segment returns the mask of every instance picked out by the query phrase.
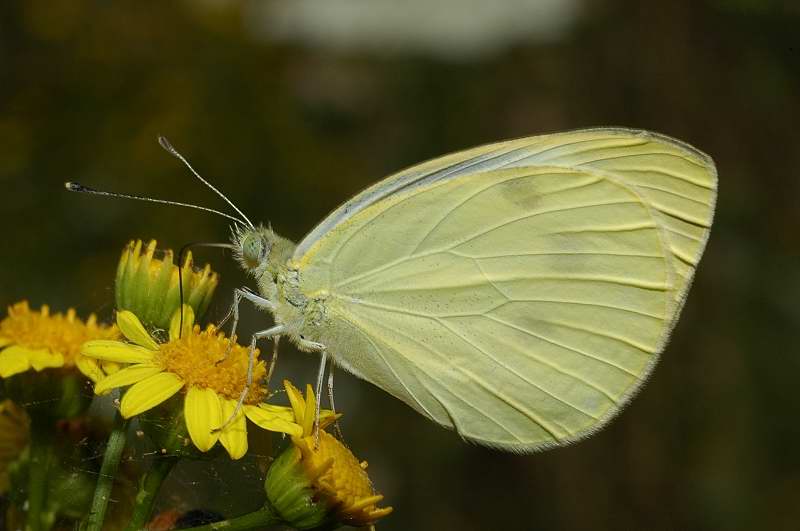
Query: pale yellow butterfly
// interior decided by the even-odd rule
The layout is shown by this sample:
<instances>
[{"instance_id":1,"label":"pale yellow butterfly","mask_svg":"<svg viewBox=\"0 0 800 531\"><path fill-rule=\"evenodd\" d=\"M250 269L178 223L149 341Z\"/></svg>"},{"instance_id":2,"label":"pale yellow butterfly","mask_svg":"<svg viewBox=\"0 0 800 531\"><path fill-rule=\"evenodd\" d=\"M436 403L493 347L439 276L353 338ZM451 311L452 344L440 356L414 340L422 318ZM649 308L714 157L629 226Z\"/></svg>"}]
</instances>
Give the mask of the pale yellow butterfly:
<instances>
[{"instance_id":1,"label":"pale yellow butterfly","mask_svg":"<svg viewBox=\"0 0 800 531\"><path fill-rule=\"evenodd\" d=\"M712 159L695 148L658 133L620 128L597 128L519 139L476 147L419 164L380 181L334 211L296 245L265 227L255 227L242 212L192 169L194 174L232 205L241 218L193 205L183 205L220 214L239 223L231 246L243 268L256 278L259 293L237 289L232 310L235 330L242 298L273 314L275 326L253 335L251 346L259 339L286 336L302 350L323 354L316 388L319 395L327 359L402 400L423 415L475 443L523 453L572 442L600 428L619 411L644 382L658 359L678 318L711 228L718 180ZM66 183L72 191L121 196ZM162 146L190 166L163 138Z\"/></svg>"}]
</instances>

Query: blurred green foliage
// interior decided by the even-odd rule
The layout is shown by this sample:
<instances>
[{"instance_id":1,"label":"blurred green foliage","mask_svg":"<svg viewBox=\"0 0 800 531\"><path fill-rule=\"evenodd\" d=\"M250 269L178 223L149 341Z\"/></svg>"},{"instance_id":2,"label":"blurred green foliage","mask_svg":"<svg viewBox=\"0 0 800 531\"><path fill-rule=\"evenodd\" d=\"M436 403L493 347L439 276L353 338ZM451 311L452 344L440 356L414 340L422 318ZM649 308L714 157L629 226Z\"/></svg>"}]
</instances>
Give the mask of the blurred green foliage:
<instances>
[{"instance_id":1,"label":"blurred green foliage","mask_svg":"<svg viewBox=\"0 0 800 531\"><path fill-rule=\"evenodd\" d=\"M156 135L163 134L252 218L271 222L278 233L297 239L350 195L394 170L446 152L499 139L597 125L621 125L651 129L688 141L713 156L719 166L720 200L710 244L672 342L647 386L610 427L578 445L529 456L510 455L468 445L368 384L340 374L336 402L347 413L342 426L354 453L369 460L376 484L396 510L380 529L653 529L795 529L800 518L800 456L798 442L800 306L800 148L800 9L795 1L724 0L652 2L597 0L578 3L575 20L555 39L512 42L497 53L454 60L415 52L378 53L373 49L339 51L296 41L273 41L253 33L252 2L102 2L95 0L0 2L0 214L5 235L0 268L0 305L21 299L110 316L116 257L129 239L153 237L172 249L191 241L223 241L229 236L224 219L174 208L77 196L64 192L63 180L76 180L92 186L219 207L220 202L157 146ZM190 472L170 485L164 507L211 508L230 516L259 501L259 492L239 492L231 473ZM210 260L224 277L212 310L222 316L232 288L248 281L221 252L200 251L197 261ZM278 375L309 381L315 376L316 358L284 350ZM265 316L248 311L246 326L263 328Z\"/></svg>"}]
</instances>

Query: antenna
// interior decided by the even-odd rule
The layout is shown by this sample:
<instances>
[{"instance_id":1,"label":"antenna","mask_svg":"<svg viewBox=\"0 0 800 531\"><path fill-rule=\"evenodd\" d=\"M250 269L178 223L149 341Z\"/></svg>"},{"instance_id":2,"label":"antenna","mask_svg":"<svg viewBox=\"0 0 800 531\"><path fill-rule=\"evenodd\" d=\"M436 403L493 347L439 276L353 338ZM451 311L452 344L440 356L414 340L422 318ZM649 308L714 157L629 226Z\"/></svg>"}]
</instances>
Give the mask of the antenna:
<instances>
[{"instance_id":1,"label":"antenna","mask_svg":"<svg viewBox=\"0 0 800 531\"><path fill-rule=\"evenodd\" d=\"M192 204L128 194L104 191L98 190L88 187L76 182L68 182L64 182L66 190L73 192L124 199L129 199L161 204L184 207L203 211L219 215L242 225L249 225L252 229L253 225L245 217L245 221L217 210Z\"/></svg>"},{"instance_id":2,"label":"antenna","mask_svg":"<svg viewBox=\"0 0 800 531\"><path fill-rule=\"evenodd\" d=\"M180 160L191 172L194 176L219 196L237 212L247 223L246 223L251 229L255 228L253 224L242 211L233 204L225 195L209 182L198 174L190 164L169 142L164 136L158 136L158 141L162 148L172 155Z\"/></svg>"}]
</instances>

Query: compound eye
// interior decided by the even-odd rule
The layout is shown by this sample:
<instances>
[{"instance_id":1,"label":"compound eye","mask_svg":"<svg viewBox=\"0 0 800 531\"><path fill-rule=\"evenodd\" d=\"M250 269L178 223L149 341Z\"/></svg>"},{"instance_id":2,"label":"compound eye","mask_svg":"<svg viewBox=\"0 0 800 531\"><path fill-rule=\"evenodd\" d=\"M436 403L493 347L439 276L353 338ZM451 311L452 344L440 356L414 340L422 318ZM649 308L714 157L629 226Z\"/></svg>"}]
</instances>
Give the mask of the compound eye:
<instances>
[{"instance_id":1,"label":"compound eye","mask_svg":"<svg viewBox=\"0 0 800 531\"><path fill-rule=\"evenodd\" d=\"M269 251L269 247L264 238L257 234L247 234L242 241L242 256L247 267L250 268L256 268L265 260Z\"/></svg>"}]
</instances>

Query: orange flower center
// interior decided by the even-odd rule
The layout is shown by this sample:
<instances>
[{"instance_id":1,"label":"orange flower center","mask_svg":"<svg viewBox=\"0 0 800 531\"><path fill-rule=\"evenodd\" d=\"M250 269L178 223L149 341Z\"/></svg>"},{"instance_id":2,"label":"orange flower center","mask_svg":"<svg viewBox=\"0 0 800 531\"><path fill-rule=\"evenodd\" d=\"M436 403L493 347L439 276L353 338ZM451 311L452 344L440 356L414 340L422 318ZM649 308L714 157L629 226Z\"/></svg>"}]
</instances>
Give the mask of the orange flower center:
<instances>
[{"instance_id":1,"label":"orange flower center","mask_svg":"<svg viewBox=\"0 0 800 531\"><path fill-rule=\"evenodd\" d=\"M77 318L74 309L69 309L66 314L57 313L51 316L48 305L43 305L39 312L31 311L27 302L23 301L15 304L8 309L8 316L0 322L0 336L8 345L13 344L32 349L46 349L53 353L63 354L65 366L73 366L83 343L95 339L118 339L119 333L115 326L98 325L93 314L84 322Z\"/></svg>"},{"instance_id":2,"label":"orange flower center","mask_svg":"<svg viewBox=\"0 0 800 531\"><path fill-rule=\"evenodd\" d=\"M160 346L156 360L167 371L178 375L187 385L205 388L210 388L220 395L233 400L238 400L246 385L249 353L250 349L231 342L222 332L218 332L214 325L210 325L201 333L199 325L195 325L192 333L164 344ZM259 403L266 392L259 383L264 377L266 372L263 361L258 360L260 350L256 349L254 354L256 358L253 370L253 382L244 403Z\"/></svg>"}]
</instances>

